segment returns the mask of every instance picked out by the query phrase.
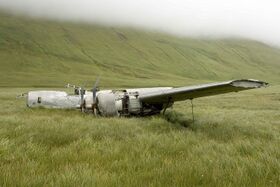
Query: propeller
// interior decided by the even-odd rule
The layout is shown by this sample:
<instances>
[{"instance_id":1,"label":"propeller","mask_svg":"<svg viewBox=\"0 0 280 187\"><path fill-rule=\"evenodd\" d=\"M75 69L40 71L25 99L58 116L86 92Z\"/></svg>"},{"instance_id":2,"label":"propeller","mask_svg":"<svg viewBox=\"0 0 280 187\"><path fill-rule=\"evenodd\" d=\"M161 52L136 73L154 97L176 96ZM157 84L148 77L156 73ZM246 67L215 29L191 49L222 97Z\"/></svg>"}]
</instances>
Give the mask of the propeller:
<instances>
[{"instance_id":1,"label":"propeller","mask_svg":"<svg viewBox=\"0 0 280 187\"><path fill-rule=\"evenodd\" d=\"M84 87L80 87L78 88L79 90L79 94L81 98L80 101L80 107L82 112L84 112L86 108L85 107L85 99L84 94L85 96L85 91ZM100 76L99 76L96 81L94 85L93 86L92 92L93 94L93 107L92 105L93 112L97 112L95 111L96 105L96 99L97 87L99 83Z\"/></svg>"},{"instance_id":2,"label":"propeller","mask_svg":"<svg viewBox=\"0 0 280 187\"><path fill-rule=\"evenodd\" d=\"M94 85L92 90L93 96L93 103L96 104L96 97L97 87L99 83L100 77L99 75Z\"/></svg>"},{"instance_id":3,"label":"propeller","mask_svg":"<svg viewBox=\"0 0 280 187\"><path fill-rule=\"evenodd\" d=\"M93 112L96 116L96 111L97 113L96 108L96 101L97 103L96 99L97 87L99 83L100 77L99 75L98 78L96 80L95 85L94 83L92 91L93 97L93 103L92 106Z\"/></svg>"},{"instance_id":4,"label":"propeller","mask_svg":"<svg viewBox=\"0 0 280 187\"><path fill-rule=\"evenodd\" d=\"M81 106L81 110L83 113L85 108L84 103L84 99L85 89L82 87L78 89L80 90L81 101L80 108Z\"/></svg>"}]
</instances>

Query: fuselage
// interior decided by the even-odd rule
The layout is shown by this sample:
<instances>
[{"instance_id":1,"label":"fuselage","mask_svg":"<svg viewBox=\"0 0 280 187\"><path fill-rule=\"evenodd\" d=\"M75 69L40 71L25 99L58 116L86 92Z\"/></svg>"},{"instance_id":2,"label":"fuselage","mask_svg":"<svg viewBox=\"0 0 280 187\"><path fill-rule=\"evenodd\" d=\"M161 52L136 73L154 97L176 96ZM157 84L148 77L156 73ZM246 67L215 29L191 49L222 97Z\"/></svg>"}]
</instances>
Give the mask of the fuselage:
<instances>
[{"instance_id":1,"label":"fuselage","mask_svg":"<svg viewBox=\"0 0 280 187\"><path fill-rule=\"evenodd\" d=\"M91 112L103 116L140 116L158 114L165 107L170 107L174 103L156 103L151 105L141 101L139 98L139 95L158 91L171 89L173 87L157 87L153 88L140 88L130 89L108 90L101 90L96 93L96 101L94 101L93 94L91 91L85 91L85 93L80 93L79 91L75 91L76 94L70 95L63 91L32 91L28 92L27 97L27 107L34 107L57 108L72 109L83 108L87 112Z\"/></svg>"}]
</instances>

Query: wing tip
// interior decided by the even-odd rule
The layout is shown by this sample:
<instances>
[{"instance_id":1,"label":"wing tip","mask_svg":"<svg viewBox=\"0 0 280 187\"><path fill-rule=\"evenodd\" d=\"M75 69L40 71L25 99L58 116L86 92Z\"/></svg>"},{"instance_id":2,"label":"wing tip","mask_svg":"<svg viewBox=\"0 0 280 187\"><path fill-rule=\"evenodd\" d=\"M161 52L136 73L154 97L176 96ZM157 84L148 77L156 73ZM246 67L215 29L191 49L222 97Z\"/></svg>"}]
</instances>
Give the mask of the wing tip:
<instances>
[{"instance_id":1,"label":"wing tip","mask_svg":"<svg viewBox=\"0 0 280 187\"><path fill-rule=\"evenodd\" d=\"M269 83L262 81L254 79L242 79L238 80L235 80L231 82L231 85L237 87L241 87L250 89L251 88L257 88L266 87L270 84Z\"/></svg>"}]
</instances>

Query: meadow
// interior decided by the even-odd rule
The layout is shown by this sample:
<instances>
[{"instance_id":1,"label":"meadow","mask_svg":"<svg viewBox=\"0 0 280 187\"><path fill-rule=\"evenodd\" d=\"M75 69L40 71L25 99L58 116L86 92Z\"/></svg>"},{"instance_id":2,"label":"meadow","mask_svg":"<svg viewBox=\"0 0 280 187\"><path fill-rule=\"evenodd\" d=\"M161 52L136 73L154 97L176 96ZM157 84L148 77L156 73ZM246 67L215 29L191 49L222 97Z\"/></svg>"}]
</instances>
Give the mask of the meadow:
<instances>
[{"instance_id":1,"label":"meadow","mask_svg":"<svg viewBox=\"0 0 280 187\"><path fill-rule=\"evenodd\" d=\"M130 28L107 27L82 23L67 23L16 16L0 12L0 186L280 186L280 49L256 41L233 38L216 40L212 39L184 38ZM98 75L101 75L100 88L150 87L155 86L181 86L243 78L253 78L269 82L271 87L204 98L194 100L194 123L192 119L191 101L178 102L163 115L141 118L102 118L72 110L31 109L26 107L24 99L16 99L17 94L40 89L64 90L63 85L70 83L91 88Z\"/></svg>"},{"instance_id":2,"label":"meadow","mask_svg":"<svg viewBox=\"0 0 280 187\"><path fill-rule=\"evenodd\" d=\"M161 115L143 118L102 118L80 113L80 111L40 109L32 109L26 108L24 99L15 99L16 94L32 88L0 88L1 107L0 114L0 186L7 186L164 186L192 186L196 185L219 186L280 186L280 180L280 101L279 86L272 86L267 88L194 100L194 124L192 120L190 101L176 103L173 108L168 110L165 116Z\"/></svg>"}]
</instances>

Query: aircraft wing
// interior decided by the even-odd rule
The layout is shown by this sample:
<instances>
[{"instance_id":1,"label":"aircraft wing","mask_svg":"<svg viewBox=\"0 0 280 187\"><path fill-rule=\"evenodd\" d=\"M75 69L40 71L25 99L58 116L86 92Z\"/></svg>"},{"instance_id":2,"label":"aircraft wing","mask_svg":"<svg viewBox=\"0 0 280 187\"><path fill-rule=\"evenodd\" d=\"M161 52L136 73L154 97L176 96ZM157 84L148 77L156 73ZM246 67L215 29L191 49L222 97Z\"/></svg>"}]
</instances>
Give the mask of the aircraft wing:
<instances>
[{"instance_id":1,"label":"aircraft wing","mask_svg":"<svg viewBox=\"0 0 280 187\"><path fill-rule=\"evenodd\" d=\"M263 87L267 85L268 85L268 83L261 81L249 79L244 79L240 80L236 80L206 84L191 86L181 87L168 89L166 90L161 90L149 93L144 93L140 95L139 94L139 98L142 102L149 103L165 103L179 101L201 97L215 95L222 94L230 92L237 92L239 91L251 89Z\"/></svg>"}]
</instances>

